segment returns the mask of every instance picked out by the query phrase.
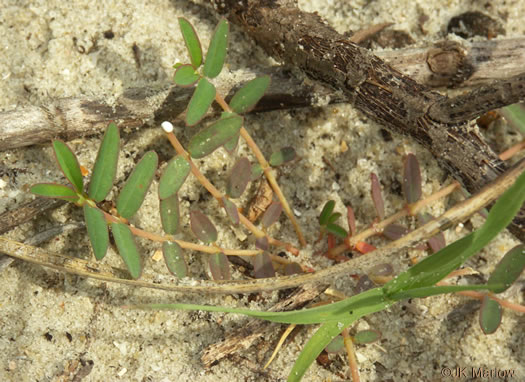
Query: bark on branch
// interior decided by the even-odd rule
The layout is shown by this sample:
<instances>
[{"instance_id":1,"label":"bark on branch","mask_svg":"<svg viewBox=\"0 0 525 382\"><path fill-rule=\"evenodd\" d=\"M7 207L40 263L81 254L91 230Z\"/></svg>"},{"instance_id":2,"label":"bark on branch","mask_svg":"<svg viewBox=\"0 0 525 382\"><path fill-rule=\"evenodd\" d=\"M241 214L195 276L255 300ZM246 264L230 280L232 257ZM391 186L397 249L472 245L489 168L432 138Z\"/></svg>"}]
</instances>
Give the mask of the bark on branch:
<instances>
[{"instance_id":1,"label":"bark on branch","mask_svg":"<svg viewBox=\"0 0 525 382\"><path fill-rule=\"evenodd\" d=\"M342 92L351 103L371 119L396 132L410 136L430 151L442 166L461 182L473 194L504 171L506 167L486 143L470 120L486 111L525 99L525 74L517 75L480 88L459 97L449 98L431 90L394 69L378 57L351 42L337 32L316 14L303 12L297 8L295 0L269 0L265 1L247 0L213 0L217 11L239 26L274 58L300 69L308 76ZM524 208L509 228L520 240L525 241L525 213Z\"/></svg>"}]
</instances>

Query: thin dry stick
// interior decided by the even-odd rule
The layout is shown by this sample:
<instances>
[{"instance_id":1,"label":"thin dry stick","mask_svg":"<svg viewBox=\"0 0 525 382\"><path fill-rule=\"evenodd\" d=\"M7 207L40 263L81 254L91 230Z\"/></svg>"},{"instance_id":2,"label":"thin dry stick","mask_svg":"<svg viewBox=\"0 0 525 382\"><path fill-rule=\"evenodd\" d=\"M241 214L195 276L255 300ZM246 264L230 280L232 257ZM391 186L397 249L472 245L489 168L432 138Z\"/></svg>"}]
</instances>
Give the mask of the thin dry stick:
<instances>
[{"instance_id":1,"label":"thin dry stick","mask_svg":"<svg viewBox=\"0 0 525 382\"><path fill-rule=\"evenodd\" d=\"M352 381L355 382L359 382L360 380L359 371L356 357L355 350L351 336L349 335L348 328L342 330L342 334L346 351L350 369L351 373Z\"/></svg>"},{"instance_id":2,"label":"thin dry stick","mask_svg":"<svg viewBox=\"0 0 525 382\"><path fill-rule=\"evenodd\" d=\"M297 236L302 247L306 247L306 241L298 223L289 205L276 180L271 171L271 167L257 145L248 132L244 127L241 127L240 134L246 142L254 154L260 165L270 185L281 203L286 214L290 220L295 230ZM225 112L233 112L233 111L217 91L216 94L215 99Z\"/></svg>"},{"instance_id":3,"label":"thin dry stick","mask_svg":"<svg viewBox=\"0 0 525 382\"><path fill-rule=\"evenodd\" d=\"M393 260L401 250L413 247L423 241L463 221L498 198L501 194L513 184L517 178L525 169L525 159L487 186L474 196L459 203L437 218L432 220L403 237L369 253L365 256L356 257L344 263L335 265L312 274L308 274L252 280L248 280L216 282L201 281L196 286L194 280L189 284L179 280L178 283L157 283L147 276L143 276L143 280L129 280L127 273L119 269L100 264L48 252L43 249L23 244L0 236L0 251L10 256L65 272L107 281L162 290L189 293L251 293L276 290L300 286L309 283L325 283L350 272L355 273L362 272L367 274L372 267ZM157 279L162 276L157 275Z\"/></svg>"},{"instance_id":4,"label":"thin dry stick","mask_svg":"<svg viewBox=\"0 0 525 382\"><path fill-rule=\"evenodd\" d=\"M173 132L173 125L169 122L163 122L162 126L166 134L168 139L178 154L183 156L189 164L192 173L206 190L215 198L221 207L223 207L222 198L225 196L204 176L193 162L189 154L178 140ZM298 250L289 243L285 243L269 236L250 222L241 212L238 212L240 222L257 237L267 237L270 244L280 247L284 247L294 255L298 255Z\"/></svg>"}]
</instances>

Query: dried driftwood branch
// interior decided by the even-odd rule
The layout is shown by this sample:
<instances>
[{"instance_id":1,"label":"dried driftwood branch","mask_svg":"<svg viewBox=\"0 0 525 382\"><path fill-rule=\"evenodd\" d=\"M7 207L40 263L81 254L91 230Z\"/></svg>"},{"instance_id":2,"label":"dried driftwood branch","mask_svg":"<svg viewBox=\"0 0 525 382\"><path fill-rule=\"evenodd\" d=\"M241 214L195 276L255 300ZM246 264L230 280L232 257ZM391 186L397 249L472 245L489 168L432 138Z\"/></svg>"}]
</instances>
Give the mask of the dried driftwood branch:
<instances>
[{"instance_id":1,"label":"dried driftwood branch","mask_svg":"<svg viewBox=\"0 0 525 382\"><path fill-rule=\"evenodd\" d=\"M45 143L56 137L67 140L96 134L104 130L110 121L118 121L129 127L140 126L149 121L156 122L166 120L174 121L182 120L181 115L191 96L191 91L178 87L169 87L165 89L136 88L128 89L112 106L102 99L72 98L60 99L43 106L25 106L12 111L0 113L0 151L35 144ZM508 78L521 73L525 59L525 38L514 39L470 42L465 41L461 43L449 41L439 42L429 47L421 48L381 52L377 54L399 71L421 83L433 87L465 87L487 83L491 80ZM314 105L321 99L329 99L333 103L346 102L346 98L331 89L317 84L307 84L290 75L284 67L273 67L264 71L274 79L267 94L260 102L254 112L303 107ZM227 92L229 83L225 86L222 92Z\"/></svg>"},{"instance_id":2,"label":"dried driftwood branch","mask_svg":"<svg viewBox=\"0 0 525 382\"><path fill-rule=\"evenodd\" d=\"M525 72L505 80L496 81L460 96L451 98L442 95L404 75L368 51L352 43L333 29L317 14L304 12L297 8L296 0L257 1L253 0L216 0L212 2L219 13L226 15L228 19L239 26L274 58L301 70L309 77L342 92L348 101L370 118L395 132L410 136L431 152L443 168L447 170L473 194L504 171L506 166L486 143L470 120L489 110L505 106L525 99ZM523 208L509 228L520 240L525 241L525 210Z\"/></svg>"}]
</instances>

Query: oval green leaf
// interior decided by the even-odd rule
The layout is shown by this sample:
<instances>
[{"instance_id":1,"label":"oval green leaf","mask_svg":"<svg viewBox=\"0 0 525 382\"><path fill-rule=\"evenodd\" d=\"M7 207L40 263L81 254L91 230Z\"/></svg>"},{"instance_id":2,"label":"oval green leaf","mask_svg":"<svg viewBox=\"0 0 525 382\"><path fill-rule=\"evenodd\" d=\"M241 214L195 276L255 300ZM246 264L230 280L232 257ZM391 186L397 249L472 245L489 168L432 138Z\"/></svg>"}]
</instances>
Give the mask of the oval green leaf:
<instances>
[{"instance_id":1,"label":"oval green leaf","mask_svg":"<svg viewBox=\"0 0 525 382\"><path fill-rule=\"evenodd\" d=\"M499 326L501 322L502 316L502 309L500 304L496 301L492 299L487 296L486 295L483 299L479 315L479 320L480 326L484 334L491 334L495 332Z\"/></svg>"},{"instance_id":2,"label":"oval green leaf","mask_svg":"<svg viewBox=\"0 0 525 382\"><path fill-rule=\"evenodd\" d=\"M183 278L188 276L188 268L183 254L182 249L176 242L165 241L162 247L164 259L167 267L172 274L179 278Z\"/></svg>"},{"instance_id":3,"label":"oval green leaf","mask_svg":"<svg viewBox=\"0 0 525 382\"><path fill-rule=\"evenodd\" d=\"M216 28L209 45L204 64L203 72L205 76L212 78L216 77L221 71L225 60L227 47L229 28L229 24L226 19L222 18L219 22Z\"/></svg>"},{"instance_id":4,"label":"oval green leaf","mask_svg":"<svg viewBox=\"0 0 525 382\"><path fill-rule=\"evenodd\" d=\"M111 223L111 229L120 255L123 259L133 279L138 279L141 274L142 268L140 255L136 246L131 230L126 224L120 223Z\"/></svg>"},{"instance_id":5,"label":"oval green leaf","mask_svg":"<svg viewBox=\"0 0 525 382\"><path fill-rule=\"evenodd\" d=\"M239 140L240 134L236 134L235 136L226 142L223 146L226 151L231 155L233 154L238 144Z\"/></svg>"},{"instance_id":6,"label":"oval green leaf","mask_svg":"<svg viewBox=\"0 0 525 382\"><path fill-rule=\"evenodd\" d=\"M202 63L202 52L201 45L195 30L189 21L184 18L180 17L178 19L181 32L190 57L191 63L196 70Z\"/></svg>"},{"instance_id":7,"label":"oval green leaf","mask_svg":"<svg viewBox=\"0 0 525 382\"><path fill-rule=\"evenodd\" d=\"M275 152L272 153L269 160L270 165L275 167L278 166L282 165L295 159L296 155L295 149L291 147L284 147L279 150Z\"/></svg>"},{"instance_id":8,"label":"oval green leaf","mask_svg":"<svg viewBox=\"0 0 525 382\"><path fill-rule=\"evenodd\" d=\"M182 65L178 67L176 71L174 76L174 80L175 84L184 87L188 87L194 85L198 81L200 77L198 73L196 73L194 68L192 65L186 64L187 65Z\"/></svg>"},{"instance_id":9,"label":"oval green leaf","mask_svg":"<svg viewBox=\"0 0 525 382\"><path fill-rule=\"evenodd\" d=\"M198 239L205 243L212 243L216 241L218 237L217 231L215 227L208 217L201 212L197 210L190 211L190 226L192 231Z\"/></svg>"},{"instance_id":10,"label":"oval green leaf","mask_svg":"<svg viewBox=\"0 0 525 382\"><path fill-rule=\"evenodd\" d=\"M333 353L331 354L343 352L344 347L344 340L342 336L338 335L326 346L324 350L328 353Z\"/></svg>"},{"instance_id":11,"label":"oval green leaf","mask_svg":"<svg viewBox=\"0 0 525 382\"><path fill-rule=\"evenodd\" d=\"M189 102L186 114L186 123L188 126L192 126L196 124L201 120L208 110L212 103L215 98L216 92L214 85L209 82L206 78L201 78Z\"/></svg>"},{"instance_id":12,"label":"oval green leaf","mask_svg":"<svg viewBox=\"0 0 525 382\"><path fill-rule=\"evenodd\" d=\"M223 145L239 133L240 128L242 127L243 119L239 116L231 116L231 117L220 119L208 127L202 130L191 139L188 145L188 151L193 158L199 159L211 153L219 147Z\"/></svg>"},{"instance_id":13,"label":"oval green leaf","mask_svg":"<svg viewBox=\"0 0 525 382\"><path fill-rule=\"evenodd\" d=\"M178 230L180 225L180 217L178 195L176 194L168 198L160 200L160 206L161 222L164 232L171 235L175 234Z\"/></svg>"},{"instance_id":14,"label":"oval green leaf","mask_svg":"<svg viewBox=\"0 0 525 382\"><path fill-rule=\"evenodd\" d=\"M251 177L251 164L249 160L245 157L240 157L230 171L230 174L227 180L226 188L226 192L229 197L234 198L238 198L241 196L249 182Z\"/></svg>"},{"instance_id":15,"label":"oval green leaf","mask_svg":"<svg viewBox=\"0 0 525 382\"><path fill-rule=\"evenodd\" d=\"M160 179L159 184L158 192L160 200L170 197L178 192L184 183L190 171L190 165L186 159L182 155L178 155L170 161L166 167Z\"/></svg>"},{"instance_id":16,"label":"oval green leaf","mask_svg":"<svg viewBox=\"0 0 525 382\"><path fill-rule=\"evenodd\" d=\"M326 227L326 232L330 233L339 238L344 239L348 236L348 234L346 230L338 225L333 223L329 223Z\"/></svg>"},{"instance_id":17,"label":"oval green leaf","mask_svg":"<svg viewBox=\"0 0 525 382\"><path fill-rule=\"evenodd\" d=\"M103 201L112 188L116 173L120 141L119 132L118 128L115 123L110 123L106 131L98 152L90 182L88 194L90 198L97 202Z\"/></svg>"},{"instance_id":18,"label":"oval green leaf","mask_svg":"<svg viewBox=\"0 0 525 382\"><path fill-rule=\"evenodd\" d=\"M325 226L327 224L330 217L335 207L335 201L331 200L327 202L326 202L323 208L319 218L319 223L321 226Z\"/></svg>"},{"instance_id":19,"label":"oval green leaf","mask_svg":"<svg viewBox=\"0 0 525 382\"><path fill-rule=\"evenodd\" d=\"M403 181L402 186L405 199L409 204L417 202L421 197L422 192L421 179L421 174L419 164L417 159L414 154L408 154L404 162L404 166Z\"/></svg>"},{"instance_id":20,"label":"oval green leaf","mask_svg":"<svg viewBox=\"0 0 525 382\"><path fill-rule=\"evenodd\" d=\"M228 216L234 225L236 226L238 225L240 220L238 210L236 205L230 200L225 197L224 197L220 200L222 200L225 211Z\"/></svg>"},{"instance_id":21,"label":"oval green leaf","mask_svg":"<svg viewBox=\"0 0 525 382\"><path fill-rule=\"evenodd\" d=\"M358 332L353 338L354 343L359 344L365 344L372 343L377 341L381 338L381 334L379 331L373 330L365 330Z\"/></svg>"},{"instance_id":22,"label":"oval green leaf","mask_svg":"<svg viewBox=\"0 0 525 382\"><path fill-rule=\"evenodd\" d=\"M241 114L250 111L257 103L261 99L268 87L270 83L270 76L262 76L254 79L248 82L239 89L235 94L229 103L230 108L237 113Z\"/></svg>"},{"instance_id":23,"label":"oval green leaf","mask_svg":"<svg viewBox=\"0 0 525 382\"><path fill-rule=\"evenodd\" d=\"M74 202L78 201L79 197L76 191L66 186L60 184L52 183L41 183L33 185L30 189L30 192L36 195L49 198L61 199L65 200L69 202Z\"/></svg>"},{"instance_id":24,"label":"oval green leaf","mask_svg":"<svg viewBox=\"0 0 525 382\"><path fill-rule=\"evenodd\" d=\"M515 247L505 254L503 258L499 262L489 278L488 284L496 284L500 283L504 285L504 287L492 290L495 293L502 293L512 285L518 278L525 268L525 245L522 244Z\"/></svg>"},{"instance_id":25,"label":"oval green leaf","mask_svg":"<svg viewBox=\"0 0 525 382\"><path fill-rule=\"evenodd\" d=\"M96 208L90 206L86 203L83 207L85 220L88 234L94 253L96 260L102 260L106 254L109 243L109 234L108 225L102 211Z\"/></svg>"},{"instance_id":26,"label":"oval green leaf","mask_svg":"<svg viewBox=\"0 0 525 382\"><path fill-rule=\"evenodd\" d=\"M229 261L227 258L227 256L222 253L217 253L209 256L209 265L212 276L214 280L228 280L231 278L230 271Z\"/></svg>"},{"instance_id":27,"label":"oval green leaf","mask_svg":"<svg viewBox=\"0 0 525 382\"><path fill-rule=\"evenodd\" d=\"M149 151L144 155L128 178L117 200L117 210L120 215L125 218L128 219L136 213L142 204L155 173L158 161L158 155L153 151Z\"/></svg>"},{"instance_id":28,"label":"oval green leaf","mask_svg":"<svg viewBox=\"0 0 525 382\"><path fill-rule=\"evenodd\" d=\"M53 140L53 146L56 159L61 169L68 181L72 184L74 188L78 193L82 193L83 189L83 181L81 172L78 161L75 155L67 145L63 142L59 140Z\"/></svg>"}]
</instances>

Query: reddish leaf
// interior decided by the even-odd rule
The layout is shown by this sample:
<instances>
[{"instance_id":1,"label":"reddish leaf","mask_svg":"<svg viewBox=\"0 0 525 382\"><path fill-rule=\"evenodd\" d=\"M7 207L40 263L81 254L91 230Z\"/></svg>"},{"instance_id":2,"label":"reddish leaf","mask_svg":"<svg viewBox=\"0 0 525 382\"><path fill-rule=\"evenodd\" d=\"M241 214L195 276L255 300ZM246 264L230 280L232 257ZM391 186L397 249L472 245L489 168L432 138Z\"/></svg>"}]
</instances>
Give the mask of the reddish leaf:
<instances>
[{"instance_id":1,"label":"reddish leaf","mask_svg":"<svg viewBox=\"0 0 525 382\"><path fill-rule=\"evenodd\" d=\"M226 192L229 197L234 198L238 198L241 196L250 180L251 174L251 163L247 158L243 157L238 159L234 166L232 167L227 183L226 188Z\"/></svg>"},{"instance_id":2,"label":"reddish leaf","mask_svg":"<svg viewBox=\"0 0 525 382\"><path fill-rule=\"evenodd\" d=\"M412 154L408 154L405 159L404 163L403 186L403 191L406 200L409 204L417 202L421 197L422 192L421 185L421 174L419 164L416 156Z\"/></svg>"},{"instance_id":3,"label":"reddish leaf","mask_svg":"<svg viewBox=\"0 0 525 382\"><path fill-rule=\"evenodd\" d=\"M223 196L222 200L224 209L225 209L226 213L234 225L236 226L238 225L240 220L238 210L236 205L230 200Z\"/></svg>"},{"instance_id":4,"label":"reddish leaf","mask_svg":"<svg viewBox=\"0 0 525 382\"><path fill-rule=\"evenodd\" d=\"M351 235L355 235L356 231L355 215L351 206L347 206L347 219L348 225Z\"/></svg>"},{"instance_id":5,"label":"reddish leaf","mask_svg":"<svg viewBox=\"0 0 525 382\"><path fill-rule=\"evenodd\" d=\"M198 210L194 210L190 212L190 226L192 231L198 239L206 243L214 243L217 239L218 235L217 231L215 227L208 217Z\"/></svg>"},{"instance_id":6,"label":"reddish leaf","mask_svg":"<svg viewBox=\"0 0 525 382\"><path fill-rule=\"evenodd\" d=\"M209 264L211 273L214 280L229 280L231 277L230 272L229 261L227 258L227 256L222 253L217 253L209 256Z\"/></svg>"},{"instance_id":7,"label":"reddish leaf","mask_svg":"<svg viewBox=\"0 0 525 382\"><path fill-rule=\"evenodd\" d=\"M267 253L258 254L254 256L252 261L254 268L254 272L255 278L262 278L275 277L275 271L270 257Z\"/></svg>"},{"instance_id":8,"label":"reddish leaf","mask_svg":"<svg viewBox=\"0 0 525 382\"><path fill-rule=\"evenodd\" d=\"M371 194L375 209L378 216L380 220L383 220L385 216L384 203L381 192L381 189L378 177L375 173L371 173Z\"/></svg>"},{"instance_id":9,"label":"reddish leaf","mask_svg":"<svg viewBox=\"0 0 525 382\"><path fill-rule=\"evenodd\" d=\"M282 207L281 203L277 202L272 202L268 208L265 212L262 218L261 223L265 229L266 228L267 228L277 221L278 221L282 211Z\"/></svg>"},{"instance_id":10,"label":"reddish leaf","mask_svg":"<svg viewBox=\"0 0 525 382\"><path fill-rule=\"evenodd\" d=\"M410 230L407 228L401 225L397 224L394 223L387 226L383 231L383 235L389 239L394 241L406 235Z\"/></svg>"}]
</instances>

